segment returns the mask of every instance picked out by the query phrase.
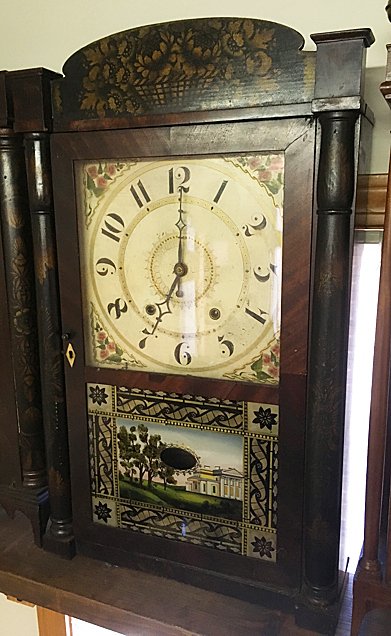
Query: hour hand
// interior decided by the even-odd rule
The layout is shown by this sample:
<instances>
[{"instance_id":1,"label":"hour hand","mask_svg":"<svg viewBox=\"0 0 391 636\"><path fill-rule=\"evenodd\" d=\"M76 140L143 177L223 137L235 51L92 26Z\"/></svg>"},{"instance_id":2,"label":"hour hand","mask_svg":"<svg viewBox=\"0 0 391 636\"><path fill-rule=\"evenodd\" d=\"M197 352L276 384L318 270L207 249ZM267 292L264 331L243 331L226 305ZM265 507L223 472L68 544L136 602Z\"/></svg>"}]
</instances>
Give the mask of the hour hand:
<instances>
[{"instance_id":1,"label":"hour hand","mask_svg":"<svg viewBox=\"0 0 391 636\"><path fill-rule=\"evenodd\" d=\"M174 267L174 271L175 277L170 287L168 292L163 301L156 303L155 307L157 308L158 314L155 319L155 321L151 330L145 328L141 331L147 336L139 342L139 347L144 350L148 337L154 335L154 334L165 315L172 313L170 302L173 294L177 286L179 287L181 278L187 273L187 267L185 264L178 262Z\"/></svg>"},{"instance_id":2,"label":"hour hand","mask_svg":"<svg viewBox=\"0 0 391 636\"><path fill-rule=\"evenodd\" d=\"M174 268L173 272L175 275L173 282L164 300L159 303L156 303L156 307L158 308L158 315L156 319L155 324L153 329L156 329L157 325L161 320L164 314L171 313L170 302L173 294L177 286L179 287L181 279L187 273L188 269L186 265L181 262L177 262Z\"/></svg>"}]
</instances>

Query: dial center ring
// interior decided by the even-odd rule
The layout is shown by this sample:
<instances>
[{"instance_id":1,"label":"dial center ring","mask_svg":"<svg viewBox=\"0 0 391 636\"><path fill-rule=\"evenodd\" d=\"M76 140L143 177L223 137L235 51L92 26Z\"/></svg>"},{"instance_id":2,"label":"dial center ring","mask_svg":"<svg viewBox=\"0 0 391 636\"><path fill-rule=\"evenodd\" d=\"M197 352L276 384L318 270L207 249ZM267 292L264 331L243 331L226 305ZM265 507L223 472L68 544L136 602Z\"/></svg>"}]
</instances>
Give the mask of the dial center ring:
<instances>
[{"instance_id":1,"label":"dial center ring","mask_svg":"<svg viewBox=\"0 0 391 636\"><path fill-rule=\"evenodd\" d=\"M172 297L172 303L192 304L196 303L213 289L216 279L216 268L214 264L213 256L208 248L200 240L186 234L182 237L184 253L183 262L177 262L178 242L178 235L172 234L160 240L154 248L148 259L148 267L151 284L158 296L163 297L167 294L172 281L172 274L177 275L185 286L182 295L176 295Z\"/></svg>"}]
</instances>

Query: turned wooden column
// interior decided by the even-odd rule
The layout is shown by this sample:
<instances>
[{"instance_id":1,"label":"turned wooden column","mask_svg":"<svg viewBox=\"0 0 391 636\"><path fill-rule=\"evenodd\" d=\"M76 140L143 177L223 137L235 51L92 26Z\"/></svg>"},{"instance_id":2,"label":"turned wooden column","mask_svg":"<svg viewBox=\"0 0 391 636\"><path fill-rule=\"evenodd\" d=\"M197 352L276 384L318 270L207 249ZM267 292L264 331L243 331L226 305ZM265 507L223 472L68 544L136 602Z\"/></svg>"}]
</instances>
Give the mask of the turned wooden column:
<instances>
[{"instance_id":1,"label":"turned wooden column","mask_svg":"<svg viewBox=\"0 0 391 636\"><path fill-rule=\"evenodd\" d=\"M74 555L71 502L68 443L61 331L57 275L57 264L53 210L53 199L51 179L50 142L51 115L50 100L50 82L57 75L44 69L30 69L10 73L15 116L14 129L24 134L24 150L28 187L28 201L31 218L33 245L41 375L44 431L50 507L50 518L47 530L43 538L44 547L66 557Z\"/></svg>"},{"instance_id":2,"label":"turned wooden column","mask_svg":"<svg viewBox=\"0 0 391 636\"><path fill-rule=\"evenodd\" d=\"M12 373L16 400L19 434L21 468L24 488L38 489L46 486L46 476L38 349L38 344L32 251L32 243L22 137L9 128L2 128L0 132L0 198L1 228L9 317L9 325L12 353L12 358L9 362L8 373Z\"/></svg>"},{"instance_id":3,"label":"turned wooden column","mask_svg":"<svg viewBox=\"0 0 391 636\"><path fill-rule=\"evenodd\" d=\"M57 265L53 213L49 140L49 134L45 132L26 133L24 140L31 218L33 234L38 326L39 336L45 437L50 505L50 525L43 539L45 548L71 556L73 550L73 540L67 428L61 332L58 302Z\"/></svg>"},{"instance_id":4,"label":"turned wooden column","mask_svg":"<svg viewBox=\"0 0 391 636\"><path fill-rule=\"evenodd\" d=\"M325 604L333 602L337 596L341 493L340 484L342 470L347 344L348 340L351 244L351 218L354 189L354 143L357 112L343 111L322 113L319 118L322 131L322 146L317 185L317 227L313 291L313 307L309 369L306 474L305 539L305 552L304 571L307 593L314 602Z\"/></svg>"},{"instance_id":5,"label":"turned wooden column","mask_svg":"<svg viewBox=\"0 0 391 636\"><path fill-rule=\"evenodd\" d=\"M15 133L12 98L8 72L0 71L0 288L0 324L1 328L0 379L0 505L12 516L17 510L23 512L31 521L36 543L41 545L49 514L45 458L36 312L32 242L23 143L23 137Z\"/></svg>"},{"instance_id":6,"label":"turned wooden column","mask_svg":"<svg viewBox=\"0 0 391 636\"><path fill-rule=\"evenodd\" d=\"M318 121L320 146L316 190L316 215L311 317L307 399L304 521L303 596L306 604L327 608L337 601L339 590L338 573L343 446L345 415L345 401L353 230L352 208L355 194L360 135L363 128L363 74L365 66L365 49L375 41L370 30L363 29L353 32L349 31L311 36L317 45L316 85L312 110Z\"/></svg>"}]
</instances>

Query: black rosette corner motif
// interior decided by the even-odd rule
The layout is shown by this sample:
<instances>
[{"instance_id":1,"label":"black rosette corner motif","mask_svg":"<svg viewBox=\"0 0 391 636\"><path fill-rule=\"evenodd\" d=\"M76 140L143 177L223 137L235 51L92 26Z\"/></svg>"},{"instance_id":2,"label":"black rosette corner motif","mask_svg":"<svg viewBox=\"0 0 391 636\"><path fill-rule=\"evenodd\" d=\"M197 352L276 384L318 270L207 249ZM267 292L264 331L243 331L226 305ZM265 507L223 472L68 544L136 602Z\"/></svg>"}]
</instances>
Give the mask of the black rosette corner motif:
<instances>
[{"instance_id":1,"label":"black rosette corner motif","mask_svg":"<svg viewBox=\"0 0 391 636\"><path fill-rule=\"evenodd\" d=\"M97 517L99 521L104 521L107 525L108 519L111 519L111 515L112 509L108 507L108 505L100 501L95 505L94 509L94 513Z\"/></svg>"},{"instance_id":2,"label":"black rosette corner motif","mask_svg":"<svg viewBox=\"0 0 391 636\"><path fill-rule=\"evenodd\" d=\"M254 549L252 549L253 553L259 553L259 557L266 557L272 560L273 556L273 552L275 552L275 548L273 546L272 541L266 539L264 536L260 537L254 536L254 541L250 542Z\"/></svg>"},{"instance_id":3,"label":"black rosette corner motif","mask_svg":"<svg viewBox=\"0 0 391 636\"><path fill-rule=\"evenodd\" d=\"M91 400L93 404L97 404L100 406L103 404L107 404L108 395L106 392L104 387L100 387L97 385L94 387L90 387L89 390L90 392L89 397Z\"/></svg>"},{"instance_id":4,"label":"black rosette corner motif","mask_svg":"<svg viewBox=\"0 0 391 636\"><path fill-rule=\"evenodd\" d=\"M264 428L272 432L273 426L277 426L277 414L272 412L270 407L266 408L260 407L254 414L253 424L259 425L261 432Z\"/></svg>"}]
</instances>

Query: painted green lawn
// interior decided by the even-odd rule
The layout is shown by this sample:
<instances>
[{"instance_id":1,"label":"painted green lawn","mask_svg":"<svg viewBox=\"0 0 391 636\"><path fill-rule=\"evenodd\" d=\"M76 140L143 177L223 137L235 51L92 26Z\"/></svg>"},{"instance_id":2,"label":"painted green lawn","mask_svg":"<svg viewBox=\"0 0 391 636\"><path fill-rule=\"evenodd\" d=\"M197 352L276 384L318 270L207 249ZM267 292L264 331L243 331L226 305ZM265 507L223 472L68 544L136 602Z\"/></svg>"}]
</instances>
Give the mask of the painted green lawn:
<instances>
[{"instance_id":1,"label":"painted green lawn","mask_svg":"<svg viewBox=\"0 0 391 636\"><path fill-rule=\"evenodd\" d=\"M188 492L182 488L168 485L165 491L163 484L153 483L149 489L145 480L141 486L126 479L120 478L120 496L142 502L149 503L186 510L203 514L237 520L241 520L242 516L242 502L240 501L205 495L196 493Z\"/></svg>"}]
</instances>

